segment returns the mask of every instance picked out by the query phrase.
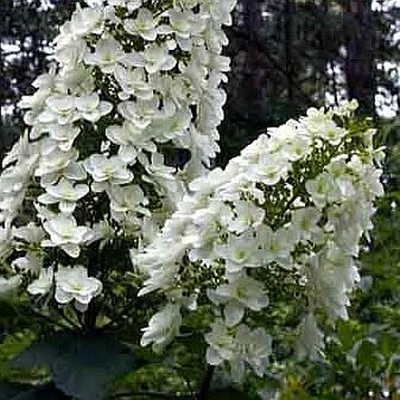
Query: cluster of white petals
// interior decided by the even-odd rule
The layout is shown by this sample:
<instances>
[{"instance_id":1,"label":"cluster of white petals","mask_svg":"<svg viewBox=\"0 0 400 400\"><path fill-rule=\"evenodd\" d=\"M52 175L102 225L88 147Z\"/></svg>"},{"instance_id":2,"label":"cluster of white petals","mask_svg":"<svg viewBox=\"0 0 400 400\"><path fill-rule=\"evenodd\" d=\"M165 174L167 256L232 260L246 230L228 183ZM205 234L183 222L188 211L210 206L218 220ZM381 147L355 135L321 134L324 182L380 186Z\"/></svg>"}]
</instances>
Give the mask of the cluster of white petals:
<instances>
[{"instance_id":1,"label":"cluster of white petals","mask_svg":"<svg viewBox=\"0 0 400 400\"><path fill-rule=\"evenodd\" d=\"M92 277L88 277L87 269L82 266L68 267L62 267L60 266L55 276L56 286L55 297L59 304L65 304L71 302L69 301L75 300L75 306L80 311L85 311L88 307L88 305L93 297L99 295L102 289L102 283L97 279Z\"/></svg>"},{"instance_id":2,"label":"cluster of white petals","mask_svg":"<svg viewBox=\"0 0 400 400\"><path fill-rule=\"evenodd\" d=\"M350 125L353 103L338 111L310 109L300 120L293 120L260 136L224 169L205 170L219 150L217 129L222 119L226 95L220 84L226 82L230 59L220 54L228 41L222 27L232 24L231 13L237 0L87 0L88 7L77 7L70 20L63 25L55 41L54 66L34 81L35 93L20 100L28 128L3 161L0 177L0 268L0 296L8 296L21 289L36 297L32 300L63 308L72 303L76 310L85 313L94 297L106 298L106 285L117 277L124 281L130 268L128 254L145 278L139 296L152 292L165 295L166 303L143 330L141 344L162 349L178 335L186 314L204 305L211 311L210 328L203 338L208 345L207 362L215 366L227 366L237 382L250 370L260 377L266 374L272 347L271 334L260 321L275 306L273 290L283 290L287 280L301 291L299 324L296 330L300 351L317 354L323 344L323 334L317 323L320 311L330 318L346 318L349 295L360 277L356 266L361 240L371 230L375 199L383 194L379 162L382 152L372 147L373 130ZM185 164L164 161L172 152L191 155ZM103 260L105 254L117 255L118 260Z\"/></svg>"},{"instance_id":3,"label":"cluster of white petals","mask_svg":"<svg viewBox=\"0 0 400 400\"><path fill-rule=\"evenodd\" d=\"M270 292L277 272L293 281L304 293L303 320L297 328L300 349L316 354L323 341L323 336L316 323L315 312L321 310L330 318L347 318L348 297L360 278L356 265L360 249L360 240L372 227L371 219L376 198L383 195L379 162L382 152L372 147L373 129L346 127L346 122L355 104L350 102L347 109L330 111L310 109L305 117L290 121L258 138L229 163L225 170L217 169L191 183L191 194L186 196L151 244L141 254L132 254L133 261L147 276L140 294L155 292L164 293L170 306L175 306L174 319L169 315L168 322L174 329L163 328L164 338L160 337L160 331L154 324L159 318L156 313L145 333L143 344L169 342L177 331L176 327L183 316L175 310L188 304L188 298L197 296L200 302L206 298L213 311L214 322L205 338L209 346L207 358L211 365L229 364L233 378L240 381L247 367L260 376L265 374L271 349L269 336L262 325L257 327L255 315L268 315L273 304ZM286 290L283 277L282 288L274 290Z\"/></svg>"},{"instance_id":4,"label":"cluster of white petals","mask_svg":"<svg viewBox=\"0 0 400 400\"><path fill-rule=\"evenodd\" d=\"M34 295L55 294L55 300L62 305L74 299L77 309L84 311L89 301L101 291L101 285L92 278L85 277L81 268L92 269L87 256L88 248L100 244L99 250L116 237L141 240L143 230L154 231L170 213L186 191L187 182L200 175L219 149L217 128L223 117L222 109L226 97L221 85L229 68L229 59L221 55L222 49L229 41L221 28L232 23L230 15L236 0L151 1L147 0L87 1L88 7L78 6L71 19L62 26L54 42L53 67L34 81L35 94L21 98L20 107L26 110L24 120L28 127L23 135L3 161L0 179L0 263L9 269L0 280L0 291L5 293L22 282L21 275L38 279L28 282L28 292ZM191 157L182 170L164 165L165 146L180 151L190 151ZM30 228L38 230L40 235L26 239L17 235L15 230L27 228L25 214L30 216ZM107 205L100 210L95 210L100 200ZM151 196L159 196L158 202L149 202ZM154 206L157 210L156 222L152 221ZM72 270L65 270L61 263L71 265ZM63 262L59 261L58 252L62 252Z\"/></svg>"}]
</instances>

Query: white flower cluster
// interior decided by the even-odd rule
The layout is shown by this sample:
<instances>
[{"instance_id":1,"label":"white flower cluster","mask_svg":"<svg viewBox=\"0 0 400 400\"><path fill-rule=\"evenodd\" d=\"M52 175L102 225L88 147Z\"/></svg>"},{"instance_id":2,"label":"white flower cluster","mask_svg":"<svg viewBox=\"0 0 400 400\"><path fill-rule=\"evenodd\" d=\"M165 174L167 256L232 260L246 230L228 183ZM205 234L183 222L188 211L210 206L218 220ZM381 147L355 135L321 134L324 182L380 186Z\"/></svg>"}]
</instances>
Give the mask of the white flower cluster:
<instances>
[{"instance_id":1,"label":"white flower cluster","mask_svg":"<svg viewBox=\"0 0 400 400\"><path fill-rule=\"evenodd\" d=\"M96 278L88 278L89 265L81 265L85 260L85 250L98 241L106 242L117 236L141 237L143 223L150 227L154 209L149 199L155 193L160 199L156 213L168 215L185 192L186 181L202 173L201 166L209 163L218 150L218 127L223 117L222 107L225 101L225 94L220 85L229 69L229 59L221 55L222 47L228 43L222 27L231 23L230 13L236 0L198 0L182 1L110 0L92 2L87 8L78 7L71 19L62 26L56 40L55 65L49 72L37 78L33 84L38 90L31 96L24 96L19 106L26 110L24 119L29 128L3 161L3 171L0 177L0 263L9 269L8 277L1 278L0 285L7 292L21 283L20 274L35 275L39 278L28 286L29 293L44 295L55 285L55 299L62 305L74 299L78 310L84 310L92 298L100 293L102 285ZM167 145L190 150L192 159L180 173L164 164L163 148ZM67 266L55 265L54 253L61 250ZM106 211L96 210L100 201L107 205ZM32 218L28 226L24 224L24 213ZM19 237L16 232L22 229L27 232Z\"/></svg>"},{"instance_id":2,"label":"white flower cluster","mask_svg":"<svg viewBox=\"0 0 400 400\"><path fill-rule=\"evenodd\" d=\"M240 380L248 366L260 377L265 373L271 348L271 339L262 326L257 326L255 315L268 314L274 294L269 292L274 271L278 271L304 290L304 319L298 328L300 349L315 353L322 344L323 335L318 328L314 314L316 310L324 310L329 318L347 318L348 295L359 279L356 260L360 250L359 241L372 227L371 218L374 212L374 200L384 193L380 181L379 157L382 152L373 149L372 142L374 130L345 126L355 104L350 102L348 108L334 111L309 109L306 116L270 130L267 135L262 135L229 163L225 170L217 169L193 182L190 187L192 193L185 197L159 234L143 253L131 257L147 276L140 294L156 291L164 293L168 301L167 309L174 308L167 321L174 329L159 329L165 309L156 314L146 329L142 344L156 343L168 344L177 332L182 316L178 309L185 306L190 298L206 299L214 311L214 322L205 338L208 345L207 360L212 365L229 364L234 378Z\"/></svg>"}]
</instances>

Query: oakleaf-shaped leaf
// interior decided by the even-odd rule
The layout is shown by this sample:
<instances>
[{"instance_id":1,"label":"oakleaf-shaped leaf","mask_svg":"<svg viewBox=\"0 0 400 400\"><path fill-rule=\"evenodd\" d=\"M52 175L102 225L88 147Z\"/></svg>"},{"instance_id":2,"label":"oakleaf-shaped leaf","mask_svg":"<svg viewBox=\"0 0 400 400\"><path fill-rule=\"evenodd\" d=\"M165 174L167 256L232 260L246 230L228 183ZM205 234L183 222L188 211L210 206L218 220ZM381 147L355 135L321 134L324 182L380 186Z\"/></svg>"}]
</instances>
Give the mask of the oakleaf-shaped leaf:
<instances>
[{"instance_id":1,"label":"oakleaf-shaped leaf","mask_svg":"<svg viewBox=\"0 0 400 400\"><path fill-rule=\"evenodd\" d=\"M29 388L29 385L16 384L7 382L4 382L0 381L0 400L8 400L12 399L17 395Z\"/></svg>"},{"instance_id":2,"label":"oakleaf-shaped leaf","mask_svg":"<svg viewBox=\"0 0 400 400\"><path fill-rule=\"evenodd\" d=\"M70 400L64 393L59 390L51 383L41 386L37 387L33 387L32 389L25 391L19 394L19 395L7 400Z\"/></svg>"},{"instance_id":3,"label":"oakleaf-shaped leaf","mask_svg":"<svg viewBox=\"0 0 400 400\"><path fill-rule=\"evenodd\" d=\"M28 385L24 384L16 384L5 382L0 382L0 400L68 400L68 397L66 396L51 383L39 386Z\"/></svg>"},{"instance_id":4,"label":"oakleaf-shaped leaf","mask_svg":"<svg viewBox=\"0 0 400 400\"><path fill-rule=\"evenodd\" d=\"M39 366L48 368L52 374L55 385L66 394L80 400L100 400L106 397L111 386L116 378L131 371L139 366L130 350L117 341L113 336L98 332L85 335L72 332L61 332L49 338L34 343L24 351L12 362L15 367L30 367Z\"/></svg>"}]
</instances>

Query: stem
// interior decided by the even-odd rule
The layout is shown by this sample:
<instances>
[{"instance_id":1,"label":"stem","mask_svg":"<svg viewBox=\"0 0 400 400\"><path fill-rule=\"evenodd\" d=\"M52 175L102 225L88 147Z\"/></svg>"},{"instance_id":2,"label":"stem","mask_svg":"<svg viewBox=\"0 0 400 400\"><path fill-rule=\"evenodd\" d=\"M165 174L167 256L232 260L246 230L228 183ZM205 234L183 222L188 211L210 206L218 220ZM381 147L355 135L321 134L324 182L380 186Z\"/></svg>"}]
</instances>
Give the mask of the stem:
<instances>
[{"instance_id":1,"label":"stem","mask_svg":"<svg viewBox=\"0 0 400 400\"><path fill-rule=\"evenodd\" d=\"M96 322L97 316L97 309L96 304L92 301L91 303L90 301L88 308L85 313L84 316L84 328L86 332L89 332L95 329Z\"/></svg>"},{"instance_id":2,"label":"stem","mask_svg":"<svg viewBox=\"0 0 400 400\"><path fill-rule=\"evenodd\" d=\"M103 330L109 327L114 327L123 321L123 317L129 310L133 309L133 307L137 301L137 299L136 298L132 298L127 304L125 304L121 311L117 312L115 312L116 316L115 318L110 320L107 324L103 326Z\"/></svg>"},{"instance_id":3,"label":"stem","mask_svg":"<svg viewBox=\"0 0 400 400\"><path fill-rule=\"evenodd\" d=\"M207 400L210 389L212 378L215 370L215 366L208 366L207 371L205 376L199 393L197 397L197 400Z\"/></svg>"},{"instance_id":4,"label":"stem","mask_svg":"<svg viewBox=\"0 0 400 400\"><path fill-rule=\"evenodd\" d=\"M63 319L70 324L73 328L80 329L81 329L81 326L67 315L66 313L66 309L64 308L61 312L60 314Z\"/></svg>"}]
</instances>

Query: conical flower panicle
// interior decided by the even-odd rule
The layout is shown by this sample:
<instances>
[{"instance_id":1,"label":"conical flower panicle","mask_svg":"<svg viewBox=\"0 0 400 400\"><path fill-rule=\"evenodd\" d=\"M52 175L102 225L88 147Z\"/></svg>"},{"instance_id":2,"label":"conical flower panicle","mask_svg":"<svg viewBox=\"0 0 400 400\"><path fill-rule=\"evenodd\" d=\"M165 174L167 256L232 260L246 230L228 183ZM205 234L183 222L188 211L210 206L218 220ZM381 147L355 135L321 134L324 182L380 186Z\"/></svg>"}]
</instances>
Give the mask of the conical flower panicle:
<instances>
[{"instance_id":1,"label":"conical flower panicle","mask_svg":"<svg viewBox=\"0 0 400 400\"><path fill-rule=\"evenodd\" d=\"M270 130L245 148L239 156L230 161L225 170L217 169L191 183L190 191L153 241L142 253L133 255L132 260L147 276L139 295L156 292L165 294L167 305L151 319L148 327L144 329L143 344L168 344L177 333L183 315L197 310L211 309L211 327L204 340L208 343L207 360L210 365L229 365L232 378L240 382L249 369L259 376L266 375L271 348L271 336L273 332L281 338L295 335L299 337L297 350L315 357L320 354L324 336L317 324L316 312L323 311L328 319L346 318L350 292L354 289L359 279L357 264L361 238L369 233L376 198L383 195L379 163L383 151L373 149L372 140L375 130L351 123L355 103L349 103L347 108L328 111L313 109L307 110L307 115ZM173 328L159 330L160 320ZM289 321L287 315L297 316Z\"/></svg>"},{"instance_id":2,"label":"conical flower panicle","mask_svg":"<svg viewBox=\"0 0 400 400\"><path fill-rule=\"evenodd\" d=\"M28 290L32 295L47 295L56 284L56 293L65 293L75 279L75 292L54 297L59 304L67 304L73 298L86 305L101 292L103 271L93 258L95 252L118 245L126 251L123 261L133 243L138 246L155 232L186 192L187 181L202 173L202 164L208 164L218 150L218 127L223 117L222 107L226 96L220 85L229 69L229 59L221 55L222 48L228 41L221 27L229 23L234 1L205 0L173 1L110 0L89 2L87 7L77 7L70 20L63 25L54 41L53 67L34 81L35 94L21 98L20 106L25 110L26 131L3 161L3 171L0 178L0 261L6 272L1 285L5 287L20 285L22 275L30 278ZM164 158L172 152L178 153L184 149L190 154L182 170L166 165ZM75 266L68 274L59 272ZM15 233L22 230L26 233L23 237ZM87 277L85 269L96 277ZM130 264L121 266L124 272Z\"/></svg>"}]
</instances>

